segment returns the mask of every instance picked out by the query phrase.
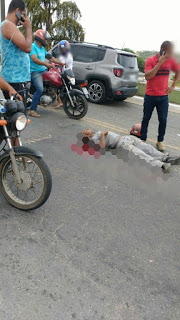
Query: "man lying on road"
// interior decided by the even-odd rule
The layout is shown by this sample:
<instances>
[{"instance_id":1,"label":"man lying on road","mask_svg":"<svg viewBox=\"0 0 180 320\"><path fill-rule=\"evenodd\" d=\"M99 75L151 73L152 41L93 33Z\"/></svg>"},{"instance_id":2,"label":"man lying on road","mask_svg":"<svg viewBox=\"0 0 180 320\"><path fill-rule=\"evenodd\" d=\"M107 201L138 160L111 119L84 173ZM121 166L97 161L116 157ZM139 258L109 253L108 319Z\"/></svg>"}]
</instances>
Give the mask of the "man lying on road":
<instances>
[{"instance_id":1,"label":"man lying on road","mask_svg":"<svg viewBox=\"0 0 180 320\"><path fill-rule=\"evenodd\" d=\"M129 151L143 159L148 163L149 163L153 166L157 166L161 167L164 172L170 172L170 165L180 164L180 157L171 157L167 154L162 153L156 149L151 145L141 141L140 139L136 137L131 135L121 136L113 132L103 131L94 132L92 129L87 129L82 132L83 136L87 137L91 140L96 144L99 144L101 148L109 148L111 149L122 148Z\"/></svg>"}]
</instances>

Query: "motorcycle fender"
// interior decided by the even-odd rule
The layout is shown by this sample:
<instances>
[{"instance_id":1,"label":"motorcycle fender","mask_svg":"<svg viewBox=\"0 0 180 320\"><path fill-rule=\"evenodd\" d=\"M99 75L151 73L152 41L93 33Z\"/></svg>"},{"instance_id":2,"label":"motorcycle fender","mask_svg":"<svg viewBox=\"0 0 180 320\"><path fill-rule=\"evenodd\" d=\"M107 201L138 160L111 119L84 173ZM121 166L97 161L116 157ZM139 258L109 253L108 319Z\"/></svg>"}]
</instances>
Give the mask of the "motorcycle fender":
<instances>
[{"instance_id":1,"label":"motorcycle fender","mask_svg":"<svg viewBox=\"0 0 180 320\"><path fill-rule=\"evenodd\" d=\"M72 97L75 93L78 94L83 95L85 94L81 91L77 89L73 89L70 91L69 92Z\"/></svg>"},{"instance_id":2,"label":"motorcycle fender","mask_svg":"<svg viewBox=\"0 0 180 320\"><path fill-rule=\"evenodd\" d=\"M21 156L29 155L41 158L44 155L39 151L30 149L30 148L22 146L17 146L19 147L14 147L14 151L16 155L23 155ZM0 158L0 162L7 157L9 157L9 150L6 150L8 151L4 152Z\"/></svg>"}]
</instances>

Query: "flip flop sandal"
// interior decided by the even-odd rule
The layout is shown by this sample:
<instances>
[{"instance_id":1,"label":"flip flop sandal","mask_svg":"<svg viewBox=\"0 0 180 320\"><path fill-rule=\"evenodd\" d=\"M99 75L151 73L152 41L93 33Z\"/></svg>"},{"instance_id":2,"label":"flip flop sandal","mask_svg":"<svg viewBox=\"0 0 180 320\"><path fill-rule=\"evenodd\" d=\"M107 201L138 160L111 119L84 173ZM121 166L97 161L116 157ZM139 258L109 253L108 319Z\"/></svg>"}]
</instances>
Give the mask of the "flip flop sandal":
<instances>
[{"instance_id":1,"label":"flip flop sandal","mask_svg":"<svg viewBox=\"0 0 180 320\"><path fill-rule=\"evenodd\" d=\"M36 112L34 111L29 111L28 114L30 116L38 118L41 116Z\"/></svg>"}]
</instances>

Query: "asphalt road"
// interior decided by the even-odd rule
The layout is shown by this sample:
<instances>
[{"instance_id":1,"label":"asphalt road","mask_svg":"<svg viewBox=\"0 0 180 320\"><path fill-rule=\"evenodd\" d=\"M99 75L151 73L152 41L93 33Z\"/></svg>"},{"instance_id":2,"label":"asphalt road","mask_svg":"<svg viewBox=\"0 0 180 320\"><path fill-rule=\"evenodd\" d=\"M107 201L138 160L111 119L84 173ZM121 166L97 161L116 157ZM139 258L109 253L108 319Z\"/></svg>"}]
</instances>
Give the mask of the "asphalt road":
<instances>
[{"instance_id":1,"label":"asphalt road","mask_svg":"<svg viewBox=\"0 0 180 320\"><path fill-rule=\"evenodd\" d=\"M70 145L77 141L76 135L84 128L106 129L124 134L129 131L133 124L140 121L142 116L142 101L137 99L118 103L109 103L103 106L89 104L88 116L80 121L69 120L62 110L41 109L41 119L33 119L27 130L23 134L23 142L31 147L42 151L51 171L53 179L53 190L50 198L44 206L36 211L27 213L13 209L0 195L0 252L1 256L0 267L0 320L66 320L70 319L81 320L180 320L179 225L179 190L180 168L174 167L170 175L164 176L159 169L155 170L133 160L126 164L115 156L106 155L97 160L86 160L71 151ZM172 107L170 112L166 139L167 149L171 154L180 154L180 116L178 108ZM155 113L149 129L149 138L152 144L156 141L157 129L157 121Z\"/></svg>"}]
</instances>

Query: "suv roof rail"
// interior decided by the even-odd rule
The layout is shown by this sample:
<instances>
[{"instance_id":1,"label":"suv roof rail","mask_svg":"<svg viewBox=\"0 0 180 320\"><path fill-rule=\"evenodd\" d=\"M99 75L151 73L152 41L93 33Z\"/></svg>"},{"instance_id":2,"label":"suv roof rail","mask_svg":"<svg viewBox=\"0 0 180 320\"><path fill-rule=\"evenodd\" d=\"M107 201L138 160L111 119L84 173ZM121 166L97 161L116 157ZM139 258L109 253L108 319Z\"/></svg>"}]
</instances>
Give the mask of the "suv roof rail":
<instances>
[{"instance_id":1,"label":"suv roof rail","mask_svg":"<svg viewBox=\"0 0 180 320\"><path fill-rule=\"evenodd\" d=\"M111 49L115 50L115 48L108 46L94 43L88 42L74 41L70 41L70 43L75 43L79 44L77 43L86 44L95 45L95 46L108 49Z\"/></svg>"}]
</instances>

